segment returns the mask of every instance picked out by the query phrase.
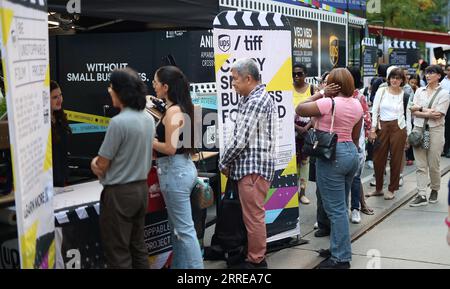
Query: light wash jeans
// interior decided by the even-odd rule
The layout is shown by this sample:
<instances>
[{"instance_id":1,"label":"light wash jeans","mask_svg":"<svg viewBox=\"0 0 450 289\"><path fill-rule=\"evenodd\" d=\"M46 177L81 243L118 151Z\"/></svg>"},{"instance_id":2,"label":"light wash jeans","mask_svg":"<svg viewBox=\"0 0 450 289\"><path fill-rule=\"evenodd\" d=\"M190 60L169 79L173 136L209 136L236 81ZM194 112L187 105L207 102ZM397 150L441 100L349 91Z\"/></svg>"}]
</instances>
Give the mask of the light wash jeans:
<instances>
[{"instance_id":1,"label":"light wash jeans","mask_svg":"<svg viewBox=\"0 0 450 289\"><path fill-rule=\"evenodd\" d=\"M190 197L197 175L196 168L189 155L184 154L179 154L172 156L162 157L157 159L158 175L160 186L166 205L168 213L168 219L171 230L171 236L173 251L172 265L171 268L176 269L202 269L204 268L201 250L197 237L192 216Z\"/></svg>"},{"instance_id":2,"label":"light wash jeans","mask_svg":"<svg viewBox=\"0 0 450 289\"><path fill-rule=\"evenodd\" d=\"M359 158L356 146L351 142L345 142L343 143L338 143L336 149L336 161L330 161L318 158L316 163L317 177L317 182L321 195L324 208L330 220L331 226L330 245L331 255L331 259L337 262L351 262L351 244L349 228L349 222L346 197L349 193L353 179L358 168Z\"/></svg>"}]
</instances>

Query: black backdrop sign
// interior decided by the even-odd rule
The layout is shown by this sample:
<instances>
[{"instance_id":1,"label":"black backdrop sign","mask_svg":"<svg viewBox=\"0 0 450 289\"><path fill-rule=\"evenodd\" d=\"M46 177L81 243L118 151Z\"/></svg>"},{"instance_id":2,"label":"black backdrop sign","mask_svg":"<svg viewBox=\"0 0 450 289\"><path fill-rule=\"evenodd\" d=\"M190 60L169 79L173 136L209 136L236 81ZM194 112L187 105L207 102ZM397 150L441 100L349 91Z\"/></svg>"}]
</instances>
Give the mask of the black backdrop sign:
<instances>
[{"instance_id":1,"label":"black backdrop sign","mask_svg":"<svg viewBox=\"0 0 450 289\"><path fill-rule=\"evenodd\" d=\"M294 18L290 17L289 21L291 25L292 33L292 45L293 63L302 63L307 67L309 76L318 76L318 55L319 51L318 42L318 21L307 20L298 18Z\"/></svg>"},{"instance_id":2,"label":"black backdrop sign","mask_svg":"<svg viewBox=\"0 0 450 289\"><path fill-rule=\"evenodd\" d=\"M151 83L155 72L160 66L168 64L169 60L173 61L184 71L191 83L214 82L214 61L211 30L199 30L197 31L158 31L131 33L84 34L65 36L58 36L51 39L51 76L60 83L64 98L63 108L67 110L89 114L95 116L113 117L118 111L112 108L111 100L107 90L110 73L117 68L123 68L128 66L138 71L141 77L147 84L151 94L153 91ZM75 133L69 145L69 150L73 158L82 157L89 159L96 155L103 139L105 128L96 130L95 125L82 133Z\"/></svg>"},{"instance_id":3,"label":"black backdrop sign","mask_svg":"<svg viewBox=\"0 0 450 289\"><path fill-rule=\"evenodd\" d=\"M408 68L409 74L415 74L419 64L420 54L420 50L412 48L389 48L389 64L404 68Z\"/></svg>"},{"instance_id":4,"label":"black backdrop sign","mask_svg":"<svg viewBox=\"0 0 450 289\"><path fill-rule=\"evenodd\" d=\"M333 68L346 66L346 31L345 26L341 25L321 22L321 73L332 70Z\"/></svg>"}]
</instances>

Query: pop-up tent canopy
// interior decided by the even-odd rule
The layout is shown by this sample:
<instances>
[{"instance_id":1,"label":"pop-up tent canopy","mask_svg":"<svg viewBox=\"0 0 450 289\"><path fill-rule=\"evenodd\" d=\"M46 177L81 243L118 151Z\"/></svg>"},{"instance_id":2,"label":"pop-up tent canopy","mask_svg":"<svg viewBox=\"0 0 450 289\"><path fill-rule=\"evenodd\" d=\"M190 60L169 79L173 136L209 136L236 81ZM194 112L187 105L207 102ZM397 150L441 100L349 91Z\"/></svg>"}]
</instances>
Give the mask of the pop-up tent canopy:
<instances>
[{"instance_id":1,"label":"pop-up tent canopy","mask_svg":"<svg viewBox=\"0 0 450 289\"><path fill-rule=\"evenodd\" d=\"M80 11L82 17L110 19L120 19L126 21L142 22L147 24L147 28L200 28L207 29L212 28L212 23L219 10L219 1L215 0L128 0L125 2L122 0L87 0L89 1L78 0ZM74 7L70 4L78 2L77 1L61 0L48 0L48 12L67 13L67 5Z\"/></svg>"}]
</instances>

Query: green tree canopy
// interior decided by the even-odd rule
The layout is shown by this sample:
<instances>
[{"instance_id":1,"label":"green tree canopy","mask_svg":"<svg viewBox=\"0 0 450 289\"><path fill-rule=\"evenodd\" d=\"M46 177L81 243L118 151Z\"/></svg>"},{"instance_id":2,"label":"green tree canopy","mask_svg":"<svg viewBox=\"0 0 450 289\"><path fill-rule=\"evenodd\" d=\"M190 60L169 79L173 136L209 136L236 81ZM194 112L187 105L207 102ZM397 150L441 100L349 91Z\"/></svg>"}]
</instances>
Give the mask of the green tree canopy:
<instances>
[{"instance_id":1,"label":"green tree canopy","mask_svg":"<svg viewBox=\"0 0 450 289\"><path fill-rule=\"evenodd\" d=\"M447 32L447 28L440 23L435 23L434 19L438 20L437 17L446 15L447 11L448 0L381 0L381 13L377 13L367 14L367 19L369 20L369 24L377 22L373 21L384 21L384 25L388 27L395 27L400 28L433 31Z\"/></svg>"}]
</instances>

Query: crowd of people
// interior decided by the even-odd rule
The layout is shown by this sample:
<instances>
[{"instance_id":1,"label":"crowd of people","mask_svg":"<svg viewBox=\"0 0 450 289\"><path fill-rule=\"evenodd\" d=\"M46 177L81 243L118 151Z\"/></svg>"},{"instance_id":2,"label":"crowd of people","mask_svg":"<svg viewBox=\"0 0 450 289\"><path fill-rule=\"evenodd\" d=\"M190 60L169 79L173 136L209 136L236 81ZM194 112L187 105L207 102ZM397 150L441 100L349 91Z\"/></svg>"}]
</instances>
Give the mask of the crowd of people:
<instances>
[{"instance_id":1,"label":"crowd of people","mask_svg":"<svg viewBox=\"0 0 450 289\"><path fill-rule=\"evenodd\" d=\"M450 134L450 122L445 122L450 99L450 66L446 67L447 77L440 66L432 65L425 69L425 79L394 66L380 66L380 76L372 80L370 87L363 88L360 71L358 67L336 68L324 74L318 87L305 82L308 72L305 65L293 64L293 94L295 137L298 177L298 195L300 204L307 205L311 203L306 194L308 181L316 182L317 208L317 237L330 236L330 248L319 252L325 258L319 268L349 268L352 256L349 223L360 223L360 212L370 215L375 213L365 202L365 197L383 196L386 201L394 199L401 183L404 164L416 163L418 195L410 205L421 206L436 202L440 187L440 155L450 156L450 138L444 137ZM121 112L112 118L97 156L92 160L91 168L103 186L100 203L100 231L105 259L109 268L148 268L147 250L144 241L144 223L148 196L147 177L152 161L156 160L160 188L167 208L173 251L171 269L203 269L203 260L192 217L190 196L198 173L191 158L194 146L181 137L184 126L193 128L194 107L189 91L189 82L181 70L173 66L163 66L154 74L153 87L157 97L165 102L167 108L158 123L145 112L147 87L136 72L129 68L113 71L108 89L114 107ZM264 203L274 176L277 114L274 102L261 81L259 68L252 59L239 59L231 67L232 86L242 96L239 102L234 132L228 141L219 162L219 170L226 176L237 183L247 237L246 259L238 268L255 269L268 268L266 257L266 229ZM63 186L68 178L65 169L67 160L64 153L71 132L62 107L62 93L58 83L51 81L51 98L55 186ZM311 128L338 134L334 158L311 157L304 152L305 136ZM372 160L375 173L375 191L364 194L360 177L367 161L370 168ZM390 181L387 190L383 190L388 159L390 168ZM410 144L411 135L421 135L421 145ZM431 194L427 197L428 174L431 180Z\"/></svg>"},{"instance_id":2,"label":"crowd of people","mask_svg":"<svg viewBox=\"0 0 450 289\"><path fill-rule=\"evenodd\" d=\"M365 197L383 197L387 201L394 200L399 187L403 185L403 170L406 165L412 165L415 161L418 193L409 206L415 207L437 202L441 184L440 165L441 156L450 157L449 141L450 122L445 122L450 100L450 64L443 69L440 65L425 66L422 74L409 75L408 70L394 66L380 65L379 76L372 79L369 87L361 88L361 78L358 67L338 68L324 74L318 87L313 95L306 100L294 102L296 109L296 119L309 117L312 121L308 125L323 131L335 132L338 136L335 160L317 158L308 165L315 170L315 175L309 179L316 181L317 209L316 237L330 236L330 249L319 250L320 255L326 258L318 268L350 268L351 252L349 222L357 223L361 221L360 212L373 215L374 211L366 206ZM374 180L370 184L376 187L374 192L362 193L361 174L367 160L369 168L374 168ZM297 128L296 120L296 143L301 145L305 137L305 133ZM390 178L387 190L384 189L388 159L390 170ZM298 76L295 69L303 65L295 64L293 75L295 89L297 89ZM299 197L304 196L302 182L299 182ZM413 136L419 136L420 143L413 143ZM427 193L428 178L431 182L429 197ZM304 177L300 173L299 181ZM334 126L329 124L334 119ZM308 159L308 155L301 158ZM302 163L303 167L308 164Z\"/></svg>"}]
</instances>

